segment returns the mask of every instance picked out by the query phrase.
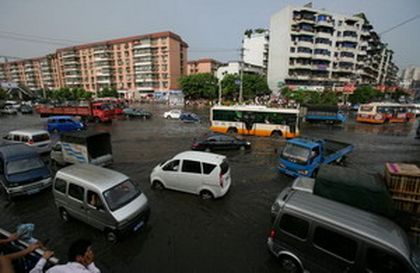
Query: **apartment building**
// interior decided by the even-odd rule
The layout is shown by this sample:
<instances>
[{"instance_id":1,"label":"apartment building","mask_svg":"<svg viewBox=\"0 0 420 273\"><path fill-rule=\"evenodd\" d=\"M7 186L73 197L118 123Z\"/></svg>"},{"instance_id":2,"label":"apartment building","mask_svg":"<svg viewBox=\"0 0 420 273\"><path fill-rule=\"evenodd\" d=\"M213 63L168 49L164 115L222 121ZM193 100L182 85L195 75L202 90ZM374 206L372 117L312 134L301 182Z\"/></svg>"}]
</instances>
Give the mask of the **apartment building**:
<instances>
[{"instance_id":1,"label":"apartment building","mask_svg":"<svg viewBox=\"0 0 420 273\"><path fill-rule=\"evenodd\" d=\"M337 14L315 9L310 6L299 7L287 6L271 17L268 66L268 84L271 89L278 91L283 84L306 87L311 86L321 86L329 88L339 87L348 84L395 84L397 67L392 62L392 52L381 40L364 14L350 16Z\"/></svg>"},{"instance_id":2,"label":"apartment building","mask_svg":"<svg viewBox=\"0 0 420 273\"><path fill-rule=\"evenodd\" d=\"M265 70L260 66L256 66L251 64L245 63L244 62L242 68L241 66L241 62L237 61L230 61L226 64L221 66L217 69L215 76L220 80L221 80L223 79L225 75L229 74L236 75L240 75L241 68L242 70L243 68L243 73L246 74L256 74L263 75L265 74Z\"/></svg>"},{"instance_id":3,"label":"apartment building","mask_svg":"<svg viewBox=\"0 0 420 273\"><path fill-rule=\"evenodd\" d=\"M263 29L256 29L254 30L250 29L245 31L244 36L242 43L243 61L248 64L261 67L266 71L268 63L269 38L269 30Z\"/></svg>"},{"instance_id":4,"label":"apartment building","mask_svg":"<svg viewBox=\"0 0 420 273\"><path fill-rule=\"evenodd\" d=\"M56 89L64 87L73 88L83 88L88 91L97 92L105 88L113 88L129 92L131 97L137 97L144 93L151 93L155 91L164 91L178 89L178 78L187 73L187 51L188 45L177 35L171 32L155 33L80 45L57 49L55 53L41 58L22 60L4 63L0 67L0 78L3 74L4 80L17 82L31 89Z\"/></svg>"},{"instance_id":5,"label":"apartment building","mask_svg":"<svg viewBox=\"0 0 420 273\"><path fill-rule=\"evenodd\" d=\"M204 59L200 59L193 61L188 61L187 66L187 75L206 73L214 74L217 70L222 64L222 63L216 60L209 58L202 58Z\"/></svg>"}]
</instances>

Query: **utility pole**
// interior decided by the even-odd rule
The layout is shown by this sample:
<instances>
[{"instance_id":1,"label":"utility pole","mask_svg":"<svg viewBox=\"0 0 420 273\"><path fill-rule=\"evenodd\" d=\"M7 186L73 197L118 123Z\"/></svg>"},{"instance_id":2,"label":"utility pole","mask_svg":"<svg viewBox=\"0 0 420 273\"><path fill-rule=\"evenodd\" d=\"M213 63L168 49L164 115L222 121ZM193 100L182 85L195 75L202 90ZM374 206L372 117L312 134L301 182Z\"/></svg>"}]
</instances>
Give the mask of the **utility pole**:
<instances>
[{"instance_id":1,"label":"utility pole","mask_svg":"<svg viewBox=\"0 0 420 273\"><path fill-rule=\"evenodd\" d=\"M241 104L243 100L243 71L244 61L243 63L244 55L244 49L245 48L241 47L240 59L240 84L239 99L239 103Z\"/></svg>"}]
</instances>

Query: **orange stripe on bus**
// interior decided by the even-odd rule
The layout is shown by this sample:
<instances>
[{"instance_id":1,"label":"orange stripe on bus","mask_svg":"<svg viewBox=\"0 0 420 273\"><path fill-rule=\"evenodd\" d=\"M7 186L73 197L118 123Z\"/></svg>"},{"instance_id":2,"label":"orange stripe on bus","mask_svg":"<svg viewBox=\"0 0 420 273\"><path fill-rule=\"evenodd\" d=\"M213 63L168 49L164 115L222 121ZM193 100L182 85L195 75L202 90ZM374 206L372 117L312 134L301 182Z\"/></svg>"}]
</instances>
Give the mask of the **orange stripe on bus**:
<instances>
[{"instance_id":1,"label":"orange stripe on bus","mask_svg":"<svg viewBox=\"0 0 420 273\"><path fill-rule=\"evenodd\" d=\"M246 135L266 136L271 136L272 131L268 130L253 130L252 133L248 133L250 132L246 130L241 128L237 129L239 134ZM214 132L225 133L227 133L228 128L227 127L211 126L210 129L211 130ZM284 133L283 132L283 137L289 138L293 138L299 136L299 133L295 133L288 132Z\"/></svg>"}]
</instances>

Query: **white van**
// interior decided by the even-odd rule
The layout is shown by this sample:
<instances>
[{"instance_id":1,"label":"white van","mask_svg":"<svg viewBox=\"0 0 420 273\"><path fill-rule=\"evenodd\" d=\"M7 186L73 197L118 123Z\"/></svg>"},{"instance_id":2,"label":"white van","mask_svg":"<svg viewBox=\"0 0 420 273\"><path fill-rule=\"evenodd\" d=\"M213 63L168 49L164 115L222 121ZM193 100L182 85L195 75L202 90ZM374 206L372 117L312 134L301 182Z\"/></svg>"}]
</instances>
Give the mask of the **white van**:
<instances>
[{"instance_id":1,"label":"white van","mask_svg":"<svg viewBox=\"0 0 420 273\"><path fill-rule=\"evenodd\" d=\"M51 151L51 144L50 135L47 130L31 129L25 129L23 130L17 130L9 132L3 139L8 143L23 143L29 146L34 148L39 154L50 153Z\"/></svg>"},{"instance_id":2,"label":"white van","mask_svg":"<svg viewBox=\"0 0 420 273\"><path fill-rule=\"evenodd\" d=\"M119 235L129 232L134 232L138 230L147 223L150 214L150 210L147 197L142 192L128 177L121 173L111 170L89 164L76 164L62 169L57 172L53 184L53 193L56 205L59 211L61 218L66 221L73 217L82 221L105 232L106 236L109 241L114 241Z\"/></svg>"},{"instance_id":3,"label":"white van","mask_svg":"<svg viewBox=\"0 0 420 273\"><path fill-rule=\"evenodd\" d=\"M160 189L166 188L185 192L200 195L201 198L206 199L216 198L224 196L230 188L231 182L231 178L230 169L225 156L211 153L192 151L187 151L179 154L165 162L160 164L154 168L151 174L150 181L153 188Z\"/></svg>"}]
</instances>

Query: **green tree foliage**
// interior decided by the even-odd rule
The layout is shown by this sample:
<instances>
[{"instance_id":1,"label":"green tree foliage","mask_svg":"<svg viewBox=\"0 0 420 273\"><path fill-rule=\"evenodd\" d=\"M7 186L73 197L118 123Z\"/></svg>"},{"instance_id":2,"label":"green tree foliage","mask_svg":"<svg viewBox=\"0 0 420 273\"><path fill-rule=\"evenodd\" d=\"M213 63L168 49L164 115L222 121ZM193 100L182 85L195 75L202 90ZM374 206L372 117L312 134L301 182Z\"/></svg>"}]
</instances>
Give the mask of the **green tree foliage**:
<instances>
[{"instance_id":1,"label":"green tree foliage","mask_svg":"<svg viewBox=\"0 0 420 273\"><path fill-rule=\"evenodd\" d=\"M349 101L354 104L355 103L365 103L373 101L378 100L384 96L384 94L370 86L363 86L357 88L352 95L349 96Z\"/></svg>"},{"instance_id":2,"label":"green tree foliage","mask_svg":"<svg viewBox=\"0 0 420 273\"><path fill-rule=\"evenodd\" d=\"M199 98L208 99L212 99L217 98L218 94L218 82L217 78L213 75L208 73L203 73L199 74L195 74L187 76L182 76L179 80L180 85L182 89L186 99L201 99Z\"/></svg>"},{"instance_id":3,"label":"green tree foliage","mask_svg":"<svg viewBox=\"0 0 420 273\"><path fill-rule=\"evenodd\" d=\"M89 92L88 92L81 88L76 88L72 89L66 88L62 88L54 91L47 91L47 97L61 101L83 100L87 100L91 98L93 93Z\"/></svg>"},{"instance_id":4,"label":"green tree foliage","mask_svg":"<svg viewBox=\"0 0 420 273\"><path fill-rule=\"evenodd\" d=\"M293 100L301 104L313 104L332 105L336 105L338 101L341 94L331 91L318 92L314 91L304 90L298 90L294 91L287 88L282 89L282 96L289 100Z\"/></svg>"},{"instance_id":5,"label":"green tree foliage","mask_svg":"<svg viewBox=\"0 0 420 273\"><path fill-rule=\"evenodd\" d=\"M117 98L118 96L118 94L117 90L108 88L104 88L102 91L98 92L97 96L100 98L108 97L112 97Z\"/></svg>"},{"instance_id":6,"label":"green tree foliage","mask_svg":"<svg viewBox=\"0 0 420 273\"><path fill-rule=\"evenodd\" d=\"M271 92L268 87L266 77L264 76L253 74L243 74L243 96L244 100L249 100L253 99L257 96L260 96L270 94ZM239 96L240 85L235 82L240 82L240 76L238 75L228 74L223 78L222 83L223 97L229 99L237 99Z\"/></svg>"}]
</instances>

